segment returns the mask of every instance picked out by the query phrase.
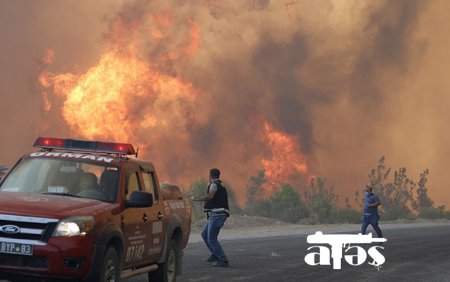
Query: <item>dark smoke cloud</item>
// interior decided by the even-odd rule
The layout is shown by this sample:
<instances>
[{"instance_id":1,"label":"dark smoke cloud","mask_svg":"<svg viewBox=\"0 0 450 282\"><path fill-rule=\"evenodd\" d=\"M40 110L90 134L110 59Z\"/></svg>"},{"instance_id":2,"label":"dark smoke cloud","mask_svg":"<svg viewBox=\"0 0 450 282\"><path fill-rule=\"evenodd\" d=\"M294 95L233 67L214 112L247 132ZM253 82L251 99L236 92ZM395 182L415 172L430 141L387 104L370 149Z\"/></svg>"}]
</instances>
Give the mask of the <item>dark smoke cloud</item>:
<instances>
[{"instance_id":1,"label":"dark smoke cloud","mask_svg":"<svg viewBox=\"0 0 450 282\"><path fill-rule=\"evenodd\" d=\"M313 96L315 93L303 86L296 76L296 72L307 66L308 52L308 40L306 35L299 33L295 33L290 41L286 44L280 44L269 38L261 38L261 42L254 52L252 63L258 76L265 82L265 87L269 89L272 102L274 108L270 110L275 114L269 120L279 126L288 134L300 135L302 142L302 148L305 154L309 154L311 150L312 134L312 127L305 103L308 100L304 97Z\"/></svg>"},{"instance_id":2,"label":"dark smoke cloud","mask_svg":"<svg viewBox=\"0 0 450 282\"><path fill-rule=\"evenodd\" d=\"M377 9L367 11L368 20L364 27L363 32L368 35L361 38L361 45L353 71L350 78L351 92L356 101L365 104L368 108L373 103L377 104L383 101L384 80L391 80L391 76L396 76L401 75L408 71L409 65L417 59L414 56L418 46L413 41L413 35L416 29L419 18L419 12L424 10L425 2L420 1L397 1L393 2L387 1Z\"/></svg>"}]
</instances>

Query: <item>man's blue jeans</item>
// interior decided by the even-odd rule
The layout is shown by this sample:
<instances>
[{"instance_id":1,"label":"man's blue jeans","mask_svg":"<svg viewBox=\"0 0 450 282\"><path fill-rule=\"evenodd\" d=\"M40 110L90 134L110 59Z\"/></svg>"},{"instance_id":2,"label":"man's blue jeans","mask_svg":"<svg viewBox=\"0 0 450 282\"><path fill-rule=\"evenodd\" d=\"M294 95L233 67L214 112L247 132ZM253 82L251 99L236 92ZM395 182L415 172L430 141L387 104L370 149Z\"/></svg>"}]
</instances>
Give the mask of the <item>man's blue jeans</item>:
<instances>
[{"instance_id":1,"label":"man's blue jeans","mask_svg":"<svg viewBox=\"0 0 450 282\"><path fill-rule=\"evenodd\" d=\"M227 217L226 213L222 215L214 215L210 216L201 234L204 241L211 253L217 257L219 261L228 261L226 256L217 238L220 231L226 220Z\"/></svg>"},{"instance_id":2,"label":"man's blue jeans","mask_svg":"<svg viewBox=\"0 0 450 282\"><path fill-rule=\"evenodd\" d=\"M372 214L368 215L366 214L363 216L361 230L361 234L363 234L364 235L369 224L372 225L373 228L377 234L378 238L382 238L382 232L378 225L379 218L379 214L377 212L376 214Z\"/></svg>"}]
</instances>

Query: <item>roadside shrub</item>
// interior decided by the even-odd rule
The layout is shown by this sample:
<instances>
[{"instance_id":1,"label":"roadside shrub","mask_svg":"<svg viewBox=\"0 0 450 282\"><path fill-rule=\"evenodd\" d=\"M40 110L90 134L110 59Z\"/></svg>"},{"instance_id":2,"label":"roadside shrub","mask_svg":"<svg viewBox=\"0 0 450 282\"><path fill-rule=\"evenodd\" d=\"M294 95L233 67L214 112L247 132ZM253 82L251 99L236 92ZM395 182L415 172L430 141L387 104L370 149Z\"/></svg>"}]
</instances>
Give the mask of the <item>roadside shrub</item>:
<instances>
[{"instance_id":1,"label":"roadside shrub","mask_svg":"<svg viewBox=\"0 0 450 282\"><path fill-rule=\"evenodd\" d=\"M429 207L420 209L418 216L419 218L428 219L437 219L448 218L448 212L445 211L445 207L446 206L442 205L438 207Z\"/></svg>"},{"instance_id":2,"label":"roadside shrub","mask_svg":"<svg viewBox=\"0 0 450 282\"><path fill-rule=\"evenodd\" d=\"M415 216L407 207L403 206L397 206L393 205L388 208L384 208L384 210L381 214L381 220L387 220L406 219L411 219L411 220L416 218Z\"/></svg>"},{"instance_id":3,"label":"roadside shrub","mask_svg":"<svg viewBox=\"0 0 450 282\"><path fill-rule=\"evenodd\" d=\"M200 197L205 195L208 184L210 184L204 179L202 178L192 183L189 188L186 196L189 200L191 204L192 210L192 220L195 221L200 219L205 218L205 213L204 215L203 208L204 202L198 201L193 201L191 200L191 196Z\"/></svg>"},{"instance_id":4,"label":"roadside shrub","mask_svg":"<svg viewBox=\"0 0 450 282\"><path fill-rule=\"evenodd\" d=\"M265 175L264 170L260 170L257 176L251 176L247 185L247 190L246 201L245 212L250 215L257 215L270 217L270 204L262 198L263 185L265 182Z\"/></svg>"},{"instance_id":5,"label":"roadside shrub","mask_svg":"<svg viewBox=\"0 0 450 282\"><path fill-rule=\"evenodd\" d=\"M306 210L303 206L301 201L299 192L295 190L292 186L286 184L279 190L275 192L269 201L271 206L271 217L279 219L288 222L292 223L297 222L302 218L306 216Z\"/></svg>"},{"instance_id":6,"label":"roadside shrub","mask_svg":"<svg viewBox=\"0 0 450 282\"><path fill-rule=\"evenodd\" d=\"M271 218L272 216L272 209L271 202L268 200L262 200L254 202L251 210L245 210L248 214Z\"/></svg>"},{"instance_id":7,"label":"roadside shrub","mask_svg":"<svg viewBox=\"0 0 450 282\"><path fill-rule=\"evenodd\" d=\"M338 197L337 195L333 193L333 187L328 188L326 185L326 179L318 177L319 178L311 178L309 186L305 187L305 201L307 210L309 215L320 223L330 223L335 222L334 216L334 212L336 209L336 204Z\"/></svg>"},{"instance_id":8,"label":"roadside shrub","mask_svg":"<svg viewBox=\"0 0 450 282\"><path fill-rule=\"evenodd\" d=\"M336 208L334 212L334 214L332 218L332 223L346 223L357 224L361 223L362 217L362 213L352 208L347 207L345 208Z\"/></svg>"}]
</instances>

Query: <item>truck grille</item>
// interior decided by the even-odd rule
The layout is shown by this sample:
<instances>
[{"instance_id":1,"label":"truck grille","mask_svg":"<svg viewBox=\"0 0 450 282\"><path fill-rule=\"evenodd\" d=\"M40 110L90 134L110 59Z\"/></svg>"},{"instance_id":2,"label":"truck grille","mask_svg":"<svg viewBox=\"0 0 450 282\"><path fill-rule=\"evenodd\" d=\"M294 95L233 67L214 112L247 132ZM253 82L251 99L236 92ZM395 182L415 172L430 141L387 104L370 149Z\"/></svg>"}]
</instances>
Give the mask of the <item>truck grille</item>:
<instances>
[{"instance_id":1,"label":"truck grille","mask_svg":"<svg viewBox=\"0 0 450 282\"><path fill-rule=\"evenodd\" d=\"M0 241L15 242L24 244L39 245L45 245L51 236L56 226L58 219L35 217L21 216L0 214Z\"/></svg>"},{"instance_id":2,"label":"truck grille","mask_svg":"<svg viewBox=\"0 0 450 282\"><path fill-rule=\"evenodd\" d=\"M47 269L48 267L48 262L46 258L38 256L26 256L10 254L0 254L0 266L26 267Z\"/></svg>"}]
</instances>

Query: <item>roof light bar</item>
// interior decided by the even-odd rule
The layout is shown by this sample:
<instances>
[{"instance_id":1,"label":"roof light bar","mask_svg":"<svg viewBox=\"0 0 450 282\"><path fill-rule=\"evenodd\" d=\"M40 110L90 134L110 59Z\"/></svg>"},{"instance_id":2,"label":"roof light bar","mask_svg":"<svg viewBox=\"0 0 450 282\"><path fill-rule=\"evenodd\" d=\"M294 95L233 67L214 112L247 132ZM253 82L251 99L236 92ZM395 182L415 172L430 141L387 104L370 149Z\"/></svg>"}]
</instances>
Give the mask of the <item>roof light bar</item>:
<instances>
[{"instance_id":1,"label":"roof light bar","mask_svg":"<svg viewBox=\"0 0 450 282\"><path fill-rule=\"evenodd\" d=\"M61 149L81 151L99 152L106 153L110 153L126 155L132 155L137 153L134 148L131 144L123 143L114 143L94 141L88 141L69 139L38 137L33 146L34 147L46 149Z\"/></svg>"}]
</instances>

